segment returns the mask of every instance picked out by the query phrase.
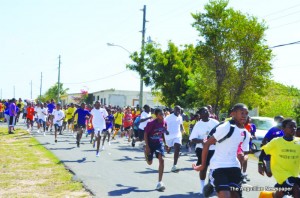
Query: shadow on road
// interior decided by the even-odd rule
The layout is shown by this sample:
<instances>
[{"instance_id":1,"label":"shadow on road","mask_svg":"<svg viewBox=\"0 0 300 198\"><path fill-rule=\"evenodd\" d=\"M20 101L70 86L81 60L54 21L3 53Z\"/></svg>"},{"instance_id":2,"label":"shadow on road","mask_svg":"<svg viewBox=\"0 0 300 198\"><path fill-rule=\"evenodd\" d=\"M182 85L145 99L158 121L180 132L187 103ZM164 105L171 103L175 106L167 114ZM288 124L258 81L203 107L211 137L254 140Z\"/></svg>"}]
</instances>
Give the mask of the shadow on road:
<instances>
[{"instance_id":1,"label":"shadow on road","mask_svg":"<svg viewBox=\"0 0 300 198\"><path fill-rule=\"evenodd\" d=\"M87 162L86 157L83 158L78 160L62 160L56 164L68 163L69 162L80 163L95 162L97 161L88 161Z\"/></svg>"},{"instance_id":2,"label":"shadow on road","mask_svg":"<svg viewBox=\"0 0 300 198\"><path fill-rule=\"evenodd\" d=\"M124 156L124 158L113 160L116 161L122 161L120 162L125 161L144 161L145 159L141 157L136 157L132 158L128 156Z\"/></svg>"},{"instance_id":3,"label":"shadow on road","mask_svg":"<svg viewBox=\"0 0 300 198\"><path fill-rule=\"evenodd\" d=\"M201 198L205 196L203 196L198 193L193 192L189 192L186 194L181 194L167 195L163 195L158 198L190 198L197 197L197 198L201 197Z\"/></svg>"},{"instance_id":4,"label":"shadow on road","mask_svg":"<svg viewBox=\"0 0 300 198\"><path fill-rule=\"evenodd\" d=\"M71 147L69 148L50 148L47 150L71 150L77 147Z\"/></svg>"},{"instance_id":5,"label":"shadow on road","mask_svg":"<svg viewBox=\"0 0 300 198\"><path fill-rule=\"evenodd\" d=\"M157 169L145 168L148 170L144 171L137 171L134 173L145 174L158 174L158 170ZM164 174L169 173L171 173L171 171L168 172L164 171Z\"/></svg>"},{"instance_id":6,"label":"shadow on road","mask_svg":"<svg viewBox=\"0 0 300 198\"><path fill-rule=\"evenodd\" d=\"M139 190L138 187L126 186L125 186L121 184L116 184L117 187L122 187L123 189L116 190L108 192L108 195L111 196L120 196L131 193L132 192L138 192L136 193L145 192L151 192L156 190L152 189L154 190Z\"/></svg>"},{"instance_id":7,"label":"shadow on road","mask_svg":"<svg viewBox=\"0 0 300 198\"><path fill-rule=\"evenodd\" d=\"M28 145L29 147L38 146L43 146L51 144L48 142L44 143L40 144L42 143L32 145Z\"/></svg>"}]
</instances>

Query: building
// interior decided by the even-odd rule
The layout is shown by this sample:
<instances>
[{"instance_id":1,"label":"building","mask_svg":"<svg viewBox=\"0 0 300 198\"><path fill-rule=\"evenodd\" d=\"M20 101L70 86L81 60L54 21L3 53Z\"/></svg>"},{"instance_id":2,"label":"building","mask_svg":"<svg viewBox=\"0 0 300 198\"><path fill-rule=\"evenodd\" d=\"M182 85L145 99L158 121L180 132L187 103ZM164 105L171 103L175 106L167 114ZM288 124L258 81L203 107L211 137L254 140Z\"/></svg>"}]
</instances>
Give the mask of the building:
<instances>
[{"instance_id":1,"label":"building","mask_svg":"<svg viewBox=\"0 0 300 198\"><path fill-rule=\"evenodd\" d=\"M112 89L107 89L109 90L104 90L96 92L93 93L94 101L98 100L103 104L122 107L127 106L135 106L139 104L139 91L118 90ZM161 105L155 97L156 96L153 96L151 92L143 92L143 104L147 104L152 107L157 106L161 106Z\"/></svg>"},{"instance_id":2,"label":"building","mask_svg":"<svg viewBox=\"0 0 300 198\"><path fill-rule=\"evenodd\" d=\"M103 90L91 93L88 95L92 95L92 99L91 102L100 101L101 103L102 104L116 106L124 107L125 106L135 106L139 104L139 91L119 90L111 89L107 89L109 90ZM158 101L158 99L154 96L153 96L151 92L145 92L147 91L143 92L143 104L147 104L151 107L163 106ZM74 93L72 94L68 94L64 96L61 97L62 104L68 104L73 103L77 104L76 100L73 99L76 98L80 97L80 93Z\"/></svg>"}]
</instances>

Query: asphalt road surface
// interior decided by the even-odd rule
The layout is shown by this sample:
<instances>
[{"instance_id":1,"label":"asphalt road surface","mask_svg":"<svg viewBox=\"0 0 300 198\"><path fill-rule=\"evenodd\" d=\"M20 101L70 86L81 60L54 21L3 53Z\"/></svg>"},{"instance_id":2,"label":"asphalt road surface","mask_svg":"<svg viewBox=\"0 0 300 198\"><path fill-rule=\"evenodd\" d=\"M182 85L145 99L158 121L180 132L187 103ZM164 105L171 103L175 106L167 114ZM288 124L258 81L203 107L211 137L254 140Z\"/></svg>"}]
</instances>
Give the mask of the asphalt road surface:
<instances>
[{"instance_id":1,"label":"asphalt road surface","mask_svg":"<svg viewBox=\"0 0 300 198\"><path fill-rule=\"evenodd\" d=\"M173 153L166 154L163 181L166 187L165 192L159 192L155 190L158 179L158 160L154 158L152 166L147 165L145 161L144 155L138 142L134 148L130 144L125 138L118 138L112 141L110 146L105 141L105 150L100 152L100 157L96 157L96 152L90 143L90 137L83 136L81 143L80 148L77 148L75 139L70 132L64 132L63 135L59 135L57 144L54 141L54 136L49 132L45 135L36 133L36 128L32 134L37 140L49 150L53 152L61 161L69 169L75 174L74 179L82 181L87 188L92 191L95 197L113 197L118 196L134 198L134 197L169 198L178 197L182 198L187 197L202 197L199 192L200 186L199 172L192 170L191 166L197 159L194 152L190 153L183 149L181 157L179 158L178 165L181 170L178 174L170 171L173 164ZM275 182L274 178L263 177L257 173L257 160L253 157L248 160L248 168L247 172L251 181L244 185L245 189L255 187L263 188L266 186L274 186ZM254 198L259 196L260 191L251 190L243 192L243 197ZM210 197L217 197L215 193ZM23 123L18 126L24 127Z\"/></svg>"}]
</instances>

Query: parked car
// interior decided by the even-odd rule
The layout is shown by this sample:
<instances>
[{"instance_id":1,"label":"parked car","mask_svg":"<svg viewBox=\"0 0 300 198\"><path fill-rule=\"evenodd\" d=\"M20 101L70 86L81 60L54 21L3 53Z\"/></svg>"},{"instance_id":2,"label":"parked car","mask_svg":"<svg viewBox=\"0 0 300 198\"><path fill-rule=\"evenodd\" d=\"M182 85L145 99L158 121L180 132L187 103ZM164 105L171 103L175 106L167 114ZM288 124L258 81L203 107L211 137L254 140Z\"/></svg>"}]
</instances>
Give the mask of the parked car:
<instances>
[{"instance_id":1,"label":"parked car","mask_svg":"<svg viewBox=\"0 0 300 198\"><path fill-rule=\"evenodd\" d=\"M260 146L264 137L270 128L276 126L276 123L273 118L265 117L251 117L252 123L254 123L256 126L256 131L255 136L256 138L252 140L252 143L255 144L256 148L259 149L260 149Z\"/></svg>"}]
</instances>

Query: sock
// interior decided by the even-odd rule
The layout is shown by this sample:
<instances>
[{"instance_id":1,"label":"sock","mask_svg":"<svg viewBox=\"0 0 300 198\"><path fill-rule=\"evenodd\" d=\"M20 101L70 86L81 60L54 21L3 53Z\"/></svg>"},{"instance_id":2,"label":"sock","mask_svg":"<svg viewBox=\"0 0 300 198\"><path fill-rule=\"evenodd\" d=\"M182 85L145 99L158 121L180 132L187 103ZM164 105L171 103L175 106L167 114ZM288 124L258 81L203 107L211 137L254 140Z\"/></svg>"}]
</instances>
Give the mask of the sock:
<instances>
[{"instance_id":1,"label":"sock","mask_svg":"<svg viewBox=\"0 0 300 198\"><path fill-rule=\"evenodd\" d=\"M202 194L203 193L203 189L205 185L205 180L200 180L200 193Z\"/></svg>"},{"instance_id":2,"label":"sock","mask_svg":"<svg viewBox=\"0 0 300 198\"><path fill-rule=\"evenodd\" d=\"M248 174L246 172L242 172L242 175L245 176Z\"/></svg>"}]
</instances>

